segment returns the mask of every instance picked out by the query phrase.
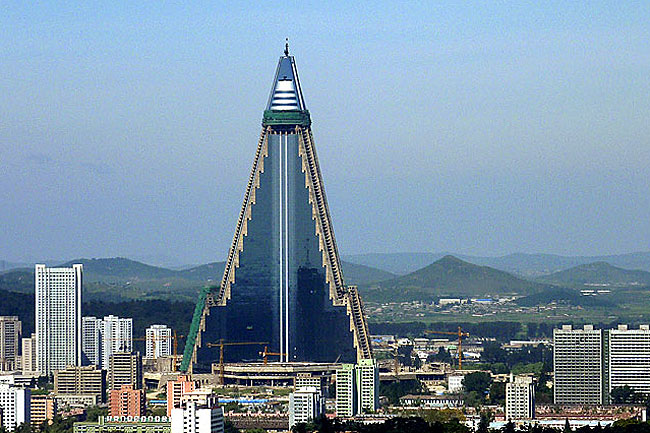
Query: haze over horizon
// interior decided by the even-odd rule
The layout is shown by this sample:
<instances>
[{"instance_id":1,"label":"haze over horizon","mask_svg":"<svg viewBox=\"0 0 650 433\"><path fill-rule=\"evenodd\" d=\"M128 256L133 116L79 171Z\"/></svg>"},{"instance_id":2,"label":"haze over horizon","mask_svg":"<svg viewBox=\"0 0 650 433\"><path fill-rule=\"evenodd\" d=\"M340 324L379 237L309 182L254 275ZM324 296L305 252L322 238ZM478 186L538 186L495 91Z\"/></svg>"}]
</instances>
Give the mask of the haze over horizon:
<instances>
[{"instance_id":1,"label":"haze over horizon","mask_svg":"<svg viewBox=\"0 0 650 433\"><path fill-rule=\"evenodd\" d=\"M592 256L650 250L650 74L650 3L612 2L434 6L427 3L398 7L392 1L357 5L299 2L288 13L269 5L240 5L225 9L208 2L178 6L117 1L109 6L67 2L7 5L0 17L0 92L0 205L0 260L21 261L27 258L131 257L170 257L189 264L224 260L231 241L260 130L260 123L278 57L288 35L311 119L337 240L342 254L411 251L450 252L481 256L496 256L516 252Z\"/></svg>"}]
</instances>

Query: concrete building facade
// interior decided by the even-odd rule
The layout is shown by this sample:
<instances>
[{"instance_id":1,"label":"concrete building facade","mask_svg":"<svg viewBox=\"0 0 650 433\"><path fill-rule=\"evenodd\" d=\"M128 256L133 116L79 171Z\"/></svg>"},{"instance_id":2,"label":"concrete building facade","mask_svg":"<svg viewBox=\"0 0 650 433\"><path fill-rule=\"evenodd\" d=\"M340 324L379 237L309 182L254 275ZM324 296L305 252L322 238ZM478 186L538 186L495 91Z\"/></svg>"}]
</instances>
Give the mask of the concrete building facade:
<instances>
[{"instance_id":1,"label":"concrete building facade","mask_svg":"<svg viewBox=\"0 0 650 433\"><path fill-rule=\"evenodd\" d=\"M12 371L21 367L17 363L19 352L19 347L21 342L22 328L21 322L17 316L0 316L0 371Z\"/></svg>"},{"instance_id":2,"label":"concrete building facade","mask_svg":"<svg viewBox=\"0 0 650 433\"><path fill-rule=\"evenodd\" d=\"M38 374L37 361L37 351L36 334L32 332L31 337L26 338L22 338L22 351L21 360L22 370L23 374L28 375Z\"/></svg>"},{"instance_id":3,"label":"concrete building facade","mask_svg":"<svg viewBox=\"0 0 650 433\"><path fill-rule=\"evenodd\" d=\"M100 323L101 343L101 352L102 368L108 371L109 367L110 358L113 354L118 353L132 352L133 348L132 318L122 318L112 315L104 317Z\"/></svg>"},{"instance_id":4,"label":"concrete building facade","mask_svg":"<svg viewBox=\"0 0 650 433\"><path fill-rule=\"evenodd\" d=\"M187 375L179 375L176 381L168 381L166 386L167 392L167 416L170 417L172 409L181 407L181 399L184 394L192 392L196 389L196 382L191 379L191 376Z\"/></svg>"},{"instance_id":5,"label":"concrete building facade","mask_svg":"<svg viewBox=\"0 0 650 433\"><path fill-rule=\"evenodd\" d=\"M122 385L119 390L114 389L109 392L109 415L113 417L139 417L145 415L145 393L143 389L134 389L133 385Z\"/></svg>"},{"instance_id":6,"label":"concrete building facade","mask_svg":"<svg viewBox=\"0 0 650 433\"><path fill-rule=\"evenodd\" d=\"M336 372L336 413L338 417L353 417L357 412L357 407L355 369L354 364L343 364Z\"/></svg>"},{"instance_id":7,"label":"concrete building facade","mask_svg":"<svg viewBox=\"0 0 650 433\"><path fill-rule=\"evenodd\" d=\"M111 355L109 360L108 377L108 388L111 390L119 390L122 385L131 385L136 389L142 389L143 385L143 381L142 358L139 352L134 352L130 353L116 353Z\"/></svg>"},{"instance_id":8,"label":"concrete building facade","mask_svg":"<svg viewBox=\"0 0 650 433\"><path fill-rule=\"evenodd\" d=\"M607 368L608 389L609 393L613 388L626 386L633 388L635 392L650 395L650 326L642 325L637 329L629 329L627 325L619 325L617 329L607 330L607 353L608 357Z\"/></svg>"},{"instance_id":9,"label":"concrete building facade","mask_svg":"<svg viewBox=\"0 0 650 433\"><path fill-rule=\"evenodd\" d=\"M510 382L506 384L505 416L506 420L514 420L535 419L535 396L534 379L527 376L519 376L511 377Z\"/></svg>"},{"instance_id":10,"label":"concrete building facade","mask_svg":"<svg viewBox=\"0 0 650 433\"><path fill-rule=\"evenodd\" d=\"M172 330L165 325L152 325L146 329L145 333L146 339L146 352L145 357L149 359L156 359L160 357L172 355Z\"/></svg>"},{"instance_id":11,"label":"concrete building facade","mask_svg":"<svg viewBox=\"0 0 650 433\"><path fill-rule=\"evenodd\" d=\"M71 395L94 396L101 402L105 400L106 386L106 372L94 366L85 366L81 367L70 367L66 369L56 371L54 374L54 393L57 395Z\"/></svg>"},{"instance_id":12,"label":"concrete building facade","mask_svg":"<svg viewBox=\"0 0 650 433\"><path fill-rule=\"evenodd\" d=\"M129 420L121 417L117 418L106 416L100 416L97 422L75 422L73 429L73 433L116 433L120 432L139 433L171 433L171 424L169 418L165 416L151 416L135 417Z\"/></svg>"},{"instance_id":13,"label":"concrete building facade","mask_svg":"<svg viewBox=\"0 0 650 433\"><path fill-rule=\"evenodd\" d=\"M361 359L357 364L355 368L357 396L357 407L360 413L375 412L379 406L379 371L377 363L374 359Z\"/></svg>"},{"instance_id":14,"label":"concrete building facade","mask_svg":"<svg viewBox=\"0 0 650 433\"><path fill-rule=\"evenodd\" d=\"M0 384L0 406L1 420L0 425L8 431L12 431L21 424L30 422L30 406L31 394L28 388L15 387L7 384Z\"/></svg>"},{"instance_id":15,"label":"concrete building facade","mask_svg":"<svg viewBox=\"0 0 650 433\"><path fill-rule=\"evenodd\" d=\"M56 413L57 407L55 398L53 396L32 394L30 400L30 422L32 426L39 426L47 421L51 424Z\"/></svg>"},{"instance_id":16,"label":"concrete building facade","mask_svg":"<svg viewBox=\"0 0 650 433\"><path fill-rule=\"evenodd\" d=\"M297 423L306 423L312 420L318 419L323 413L323 401L320 388L310 386L298 388L290 394L289 405L289 429L293 428Z\"/></svg>"},{"instance_id":17,"label":"concrete building facade","mask_svg":"<svg viewBox=\"0 0 650 433\"><path fill-rule=\"evenodd\" d=\"M583 329L574 329L569 325L563 325L561 329L554 329L554 384L553 388L555 404L603 404L606 400L606 390L604 386L603 330L597 330L591 325L585 325Z\"/></svg>"},{"instance_id":18,"label":"concrete building facade","mask_svg":"<svg viewBox=\"0 0 650 433\"><path fill-rule=\"evenodd\" d=\"M101 366L102 364L101 351L101 319L91 316L82 317L82 365L92 365Z\"/></svg>"},{"instance_id":19,"label":"concrete building facade","mask_svg":"<svg viewBox=\"0 0 650 433\"><path fill-rule=\"evenodd\" d=\"M37 354L37 370L43 374L49 374L56 370L64 369L69 366L81 366L81 306L83 265L77 263L70 268L48 268L44 265L38 263L35 267L35 282Z\"/></svg>"},{"instance_id":20,"label":"concrete building facade","mask_svg":"<svg viewBox=\"0 0 650 433\"><path fill-rule=\"evenodd\" d=\"M207 406L200 406L193 402L189 402L185 407L172 409L171 422L171 433L224 433L224 423L223 408L216 406L216 402Z\"/></svg>"}]
</instances>

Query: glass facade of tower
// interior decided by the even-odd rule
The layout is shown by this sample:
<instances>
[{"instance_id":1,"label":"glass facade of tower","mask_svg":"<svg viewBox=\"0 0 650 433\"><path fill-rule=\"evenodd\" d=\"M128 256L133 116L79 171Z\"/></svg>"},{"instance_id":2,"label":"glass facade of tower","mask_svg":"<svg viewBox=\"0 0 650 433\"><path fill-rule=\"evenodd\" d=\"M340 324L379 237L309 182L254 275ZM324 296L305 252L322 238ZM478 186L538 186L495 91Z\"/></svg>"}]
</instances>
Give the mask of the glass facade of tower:
<instances>
[{"instance_id":1,"label":"glass facade of tower","mask_svg":"<svg viewBox=\"0 0 650 433\"><path fill-rule=\"evenodd\" d=\"M261 351L268 345L268 351L283 354L270 357L273 361L353 362L358 358L354 326L362 325L359 309L350 307L340 272L339 261L311 136L309 114L305 107L293 57L285 56L280 58L264 118L262 135L221 286L212 291L212 300L196 311L190 337L200 334L194 347L194 371L208 371L219 358L220 347L208 344L217 342L250 343L225 346L223 359L227 362L259 360ZM183 359L186 366L192 353L190 347Z\"/></svg>"},{"instance_id":2,"label":"glass facade of tower","mask_svg":"<svg viewBox=\"0 0 650 433\"><path fill-rule=\"evenodd\" d=\"M202 342L216 342L220 339L232 342L268 342L269 351L289 354L281 358L286 361L354 361L356 356L345 306L334 306L329 297L329 288L326 283L322 255L320 251L300 154L299 153L299 134L278 131L268 134L268 154L263 161L264 166L243 245L231 290L232 294L225 307L211 307L202 336ZM257 359L264 345L228 346L224 351L224 359L228 362ZM210 348L204 343L197 353L197 368L205 369L208 365L200 365L218 360L218 347Z\"/></svg>"}]
</instances>

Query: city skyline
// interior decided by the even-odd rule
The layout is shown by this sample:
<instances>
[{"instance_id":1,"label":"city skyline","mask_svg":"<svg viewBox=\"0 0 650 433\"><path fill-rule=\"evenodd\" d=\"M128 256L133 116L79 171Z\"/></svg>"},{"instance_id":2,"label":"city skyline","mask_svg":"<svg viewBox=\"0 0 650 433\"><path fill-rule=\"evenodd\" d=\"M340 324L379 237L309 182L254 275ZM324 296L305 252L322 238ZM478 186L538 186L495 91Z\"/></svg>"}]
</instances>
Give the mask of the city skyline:
<instances>
[{"instance_id":1,"label":"city skyline","mask_svg":"<svg viewBox=\"0 0 650 433\"><path fill-rule=\"evenodd\" d=\"M6 260L125 256L137 258L168 255L188 264L224 260L250 162L251 143L256 142L260 104L265 102L270 64L289 35L292 52L300 56L312 109L317 114L321 163L341 251L345 254L404 251L450 251L478 255L499 255L518 251L581 255L613 254L647 249L650 244L648 153L649 79L647 75L650 7L642 3L615 3L457 6L414 5L396 11L389 2L363 7L311 5L296 6L299 21L264 6L242 6L226 12L205 3L182 10L171 6L157 10L118 2L98 10L70 5L11 6L0 21L7 30L2 39L7 49L0 71L4 77L0 153L6 168L0 180L6 212L1 215L0 255ZM60 199L49 202L46 212L36 212L44 193Z\"/></svg>"}]
</instances>

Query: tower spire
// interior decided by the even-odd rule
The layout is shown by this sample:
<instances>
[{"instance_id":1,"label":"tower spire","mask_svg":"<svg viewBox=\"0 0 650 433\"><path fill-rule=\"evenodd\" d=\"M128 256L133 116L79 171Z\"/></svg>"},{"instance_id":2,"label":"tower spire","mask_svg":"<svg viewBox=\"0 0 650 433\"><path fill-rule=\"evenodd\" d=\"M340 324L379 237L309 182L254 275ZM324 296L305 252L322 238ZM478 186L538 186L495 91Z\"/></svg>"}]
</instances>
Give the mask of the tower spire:
<instances>
[{"instance_id":1,"label":"tower spire","mask_svg":"<svg viewBox=\"0 0 650 433\"><path fill-rule=\"evenodd\" d=\"M289 56L289 50L288 37L284 40L286 41L285 46L284 54L286 58L287 57Z\"/></svg>"}]
</instances>

